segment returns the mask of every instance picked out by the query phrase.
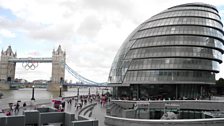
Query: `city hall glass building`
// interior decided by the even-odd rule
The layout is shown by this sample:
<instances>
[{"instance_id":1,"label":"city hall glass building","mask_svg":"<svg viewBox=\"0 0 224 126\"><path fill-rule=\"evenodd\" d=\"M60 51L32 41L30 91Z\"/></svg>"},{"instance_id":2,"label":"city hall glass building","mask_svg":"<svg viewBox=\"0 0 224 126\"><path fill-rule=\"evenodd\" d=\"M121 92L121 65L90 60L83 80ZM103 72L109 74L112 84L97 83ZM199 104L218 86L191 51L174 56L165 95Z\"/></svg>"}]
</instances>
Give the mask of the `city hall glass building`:
<instances>
[{"instance_id":1,"label":"city hall glass building","mask_svg":"<svg viewBox=\"0 0 224 126\"><path fill-rule=\"evenodd\" d=\"M144 99L148 98L153 99L161 99L165 98L178 99L185 97L186 98L198 98L207 97L210 95L209 88L210 85L215 84L215 74L219 72L219 64L222 63L223 43L223 25L217 9L214 6L202 3L191 3L187 4L184 4L172 7L150 18L141 24L129 35L120 48L113 62L109 76L109 83L115 86L113 92L116 97L126 97L140 99Z\"/></svg>"}]
</instances>

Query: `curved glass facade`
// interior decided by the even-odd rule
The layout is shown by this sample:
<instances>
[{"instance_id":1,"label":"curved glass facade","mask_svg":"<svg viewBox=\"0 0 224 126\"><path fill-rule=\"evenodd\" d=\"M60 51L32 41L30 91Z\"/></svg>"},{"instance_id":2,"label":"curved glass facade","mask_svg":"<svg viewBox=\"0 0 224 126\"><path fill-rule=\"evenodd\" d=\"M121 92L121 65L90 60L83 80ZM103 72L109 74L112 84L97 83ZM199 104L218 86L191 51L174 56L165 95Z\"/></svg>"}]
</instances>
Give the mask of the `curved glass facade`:
<instances>
[{"instance_id":1,"label":"curved glass facade","mask_svg":"<svg viewBox=\"0 0 224 126\"><path fill-rule=\"evenodd\" d=\"M148 97L152 97L159 96L167 98L168 97L174 97L178 98L183 97L201 97L209 95L208 88L209 84L215 84L215 73L219 73L219 64L222 63L223 45L224 42L223 37L223 25L217 9L211 5L200 3L192 3L175 6L170 8L150 18L137 27L129 36L122 45L117 54L112 65L108 80L110 84L113 84L119 86L114 88L114 92L119 96L129 96L132 98L142 98L142 94L141 89L143 88L150 92L153 86L156 88L152 90L158 90L157 93L149 93ZM165 87L170 90L164 92L163 87Z\"/></svg>"}]
</instances>

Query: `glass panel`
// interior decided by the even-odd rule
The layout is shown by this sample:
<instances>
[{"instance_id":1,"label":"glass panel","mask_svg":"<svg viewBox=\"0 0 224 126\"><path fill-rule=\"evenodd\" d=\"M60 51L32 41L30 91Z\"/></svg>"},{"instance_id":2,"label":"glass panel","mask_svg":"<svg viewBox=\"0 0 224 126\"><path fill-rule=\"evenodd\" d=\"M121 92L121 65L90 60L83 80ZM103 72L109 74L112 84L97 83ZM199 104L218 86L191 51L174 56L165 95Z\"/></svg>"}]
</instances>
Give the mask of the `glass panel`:
<instances>
[{"instance_id":1,"label":"glass panel","mask_svg":"<svg viewBox=\"0 0 224 126\"><path fill-rule=\"evenodd\" d=\"M146 70L144 71L128 71L126 76L125 79L124 81L128 83L140 83L138 82L145 83L157 83L161 81L161 82L165 83L171 83L171 84L175 81L180 81L183 83L187 83L200 84L203 82L204 84L215 83L215 75L213 72L203 71L179 70ZM144 80L140 81L143 76L148 79L146 80L148 81ZM160 78L167 78L166 81L166 82L162 79ZM130 75L135 75L133 76L130 78L127 76L131 76ZM132 78L138 78L135 80L131 79ZM135 74L136 75L132 74L135 73ZM148 77L145 76L147 75Z\"/></svg>"}]
</instances>

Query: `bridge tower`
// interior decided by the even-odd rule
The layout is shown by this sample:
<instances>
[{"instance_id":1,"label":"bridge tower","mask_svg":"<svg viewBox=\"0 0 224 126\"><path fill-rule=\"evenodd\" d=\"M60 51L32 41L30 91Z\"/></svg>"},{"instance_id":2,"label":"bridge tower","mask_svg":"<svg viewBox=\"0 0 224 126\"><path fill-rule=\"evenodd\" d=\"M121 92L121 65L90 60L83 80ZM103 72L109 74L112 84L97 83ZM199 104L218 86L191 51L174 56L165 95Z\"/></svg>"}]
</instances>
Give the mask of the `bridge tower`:
<instances>
[{"instance_id":1,"label":"bridge tower","mask_svg":"<svg viewBox=\"0 0 224 126\"><path fill-rule=\"evenodd\" d=\"M51 91L58 91L60 90L60 86L63 86L64 91L65 90L67 90L67 87L66 87L62 85L64 83L65 71L65 67L66 55L65 51L62 51L60 44L58 48L55 52L55 50L53 50L52 55L52 71L51 82L48 86L48 90Z\"/></svg>"},{"instance_id":2,"label":"bridge tower","mask_svg":"<svg viewBox=\"0 0 224 126\"><path fill-rule=\"evenodd\" d=\"M15 74L16 63L14 62L9 62L10 57L11 58L15 58L17 57L17 53L15 51L15 54L12 50L11 46L8 46L7 50L5 51L2 50L1 54L0 67L0 89L6 90L10 89L10 87L9 83L14 80Z\"/></svg>"}]
</instances>

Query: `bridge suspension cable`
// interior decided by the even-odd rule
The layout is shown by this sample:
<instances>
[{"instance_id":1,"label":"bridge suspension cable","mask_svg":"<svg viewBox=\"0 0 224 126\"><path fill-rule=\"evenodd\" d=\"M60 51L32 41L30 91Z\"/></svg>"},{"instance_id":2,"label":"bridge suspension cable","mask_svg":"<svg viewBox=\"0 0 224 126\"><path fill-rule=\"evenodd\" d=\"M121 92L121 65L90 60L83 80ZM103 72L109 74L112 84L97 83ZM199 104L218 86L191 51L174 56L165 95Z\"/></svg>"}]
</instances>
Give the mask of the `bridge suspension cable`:
<instances>
[{"instance_id":1,"label":"bridge suspension cable","mask_svg":"<svg viewBox=\"0 0 224 126\"><path fill-rule=\"evenodd\" d=\"M65 63L66 64L64 64L67 71L74 77L85 84L100 85L104 85L108 83L98 83L94 81L88 79L79 74L77 73L79 72L77 72L70 67Z\"/></svg>"}]
</instances>

